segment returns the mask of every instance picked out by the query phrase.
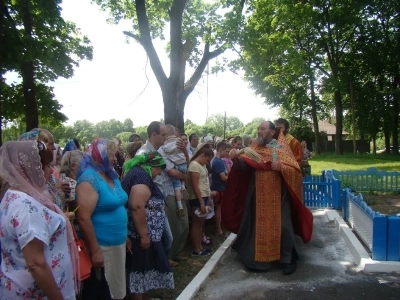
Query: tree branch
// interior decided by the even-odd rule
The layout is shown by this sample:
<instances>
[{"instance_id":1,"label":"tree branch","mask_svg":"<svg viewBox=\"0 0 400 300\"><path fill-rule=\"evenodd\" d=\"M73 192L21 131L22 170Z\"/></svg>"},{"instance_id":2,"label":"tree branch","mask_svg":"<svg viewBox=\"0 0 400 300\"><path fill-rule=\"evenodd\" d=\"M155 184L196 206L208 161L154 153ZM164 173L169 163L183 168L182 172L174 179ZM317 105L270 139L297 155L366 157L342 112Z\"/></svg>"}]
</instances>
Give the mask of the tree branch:
<instances>
[{"instance_id":1,"label":"tree branch","mask_svg":"<svg viewBox=\"0 0 400 300\"><path fill-rule=\"evenodd\" d=\"M195 71L189 80L185 83L183 92L182 99L186 100L189 95L194 89L201 77L208 63L211 59L215 58L220 55L226 50L230 43L225 43L217 49L211 52L210 51L210 44L207 42L204 47L203 56L200 62ZM241 0L239 4L240 9L242 14L246 0Z\"/></svg>"},{"instance_id":2,"label":"tree branch","mask_svg":"<svg viewBox=\"0 0 400 300\"><path fill-rule=\"evenodd\" d=\"M149 58L151 67L160 86L162 90L165 88L167 80L165 73L160 60L152 42L146 8L145 0L135 0L135 4L139 27L140 36L141 44L146 52Z\"/></svg>"},{"instance_id":3,"label":"tree branch","mask_svg":"<svg viewBox=\"0 0 400 300\"><path fill-rule=\"evenodd\" d=\"M149 83L149 79L147 73L147 68L149 60L149 57L147 56L145 67L145 76L147 80L147 81L144 87L141 92L137 94L134 100L127 105L130 105L131 104L141 96L142 96L142 95L145 91Z\"/></svg>"},{"instance_id":4,"label":"tree branch","mask_svg":"<svg viewBox=\"0 0 400 300\"><path fill-rule=\"evenodd\" d=\"M209 61L223 53L225 50L225 44L220 47L214 51L212 52L209 51L210 47L209 43L206 43L204 49L203 56L200 62L195 71L191 77L185 84L183 94L183 99L186 99L188 95L192 92L200 79Z\"/></svg>"},{"instance_id":5,"label":"tree branch","mask_svg":"<svg viewBox=\"0 0 400 300\"><path fill-rule=\"evenodd\" d=\"M141 44L142 44L141 38L139 36L127 31L123 31L123 32L125 35L134 39Z\"/></svg>"}]
</instances>

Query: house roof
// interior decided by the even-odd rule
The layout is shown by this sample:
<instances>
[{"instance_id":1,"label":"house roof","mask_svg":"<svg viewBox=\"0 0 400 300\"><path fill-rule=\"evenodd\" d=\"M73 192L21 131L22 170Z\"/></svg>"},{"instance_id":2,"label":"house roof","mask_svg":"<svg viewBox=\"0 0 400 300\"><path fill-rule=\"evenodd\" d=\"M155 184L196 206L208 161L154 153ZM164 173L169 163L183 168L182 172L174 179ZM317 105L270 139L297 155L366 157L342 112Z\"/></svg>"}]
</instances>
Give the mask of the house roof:
<instances>
[{"instance_id":1,"label":"house roof","mask_svg":"<svg viewBox=\"0 0 400 300\"><path fill-rule=\"evenodd\" d=\"M318 122L319 129L320 133L321 131L325 131L327 134L328 135L335 135L336 133L336 126L327 122L328 121L320 120ZM342 135L348 135L349 133L345 131L342 131Z\"/></svg>"}]
</instances>

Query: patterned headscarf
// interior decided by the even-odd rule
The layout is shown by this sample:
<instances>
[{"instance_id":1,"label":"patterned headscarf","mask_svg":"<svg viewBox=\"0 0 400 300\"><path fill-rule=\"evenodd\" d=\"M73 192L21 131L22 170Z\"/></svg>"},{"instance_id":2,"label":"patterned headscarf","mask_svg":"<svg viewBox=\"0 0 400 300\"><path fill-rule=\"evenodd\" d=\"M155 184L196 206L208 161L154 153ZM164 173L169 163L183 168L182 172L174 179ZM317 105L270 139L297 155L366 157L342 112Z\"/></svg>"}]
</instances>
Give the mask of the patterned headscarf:
<instances>
[{"instance_id":1,"label":"patterned headscarf","mask_svg":"<svg viewBox=\"0 0 400 300\"><path fill-rule=\"evenodd\" d=\"M124 163L124 170L126 174L130 169L131 169L136 166L140 166L148 173L151 178L152 176L152 167L160 167L164 168L166 165L166 163L163 157L156 151L152 152L146 153L136 155L135 157L131 159Z\"/></svg>"},{"instance_id":2,"label":"patterned headscarf","mask_svg":"<svg viewBox=\"0 0 400 300\"><path fill-rule=\"evenodd\" d=\"M28 141L11 141L5 143L0 150L0 177L8 183L10 187L16 189L25 193L32 197L46 207L51 210L65 217L63 211L54 203L46 185L46 181L42 167L39 151L46 148L44 142ZM71 258L74 277L75 279L75 290L78 291L79 287L79 273L78 250L75 243L70 222L67 219L67 241Z\"/></svg>"},{"instance_id":3,"label":"patterned headscarf","mask_svg":"<svg viewBox=\"0 0 400 300\"><path fill-rule=\"evenodd\" d=\"M109 178L113 179L118 179L118 175L113 168L113 166L109 164L108 154L107 150L107 146L108 140L106 139L97 139L92 143L84 154L80 164L80 166L77 174L77 178L85 171L88 169L93 169L98 172L104 172Z\"/></svg>"},{"instance_id":4,"label":"patterned headscarf","mask_svg":"<svg viewBox=\"0 0 400 300\"><path fill-rule=\"evenodd\" d=\"M38 137L39 137L40 131L39 129L34 129L28 132L23 133L18 139L18 141L37 141Z\"/></svg>"},{"instance_id":5,"label":"patterned headscarf","mask_svg":"<svg viewBox=\"0 0 400 300\"><path fill-rule=\"evenodd\" d=\"M63 157L64 155L67 151L78 150L79 150L76 145L74 140L72 139L70 139L66 144L63 150L62 155Z\"/></svg>"}]
</instances>

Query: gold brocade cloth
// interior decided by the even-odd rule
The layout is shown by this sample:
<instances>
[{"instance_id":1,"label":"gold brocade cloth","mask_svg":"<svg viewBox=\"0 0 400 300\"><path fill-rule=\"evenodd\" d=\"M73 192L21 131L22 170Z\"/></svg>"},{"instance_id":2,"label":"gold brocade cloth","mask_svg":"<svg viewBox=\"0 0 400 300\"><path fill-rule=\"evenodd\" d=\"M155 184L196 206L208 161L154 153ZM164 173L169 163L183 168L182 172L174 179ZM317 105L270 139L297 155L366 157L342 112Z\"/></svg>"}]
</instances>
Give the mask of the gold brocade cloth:
<instances>
[{"instance_id":1,"label":"gold brocade cloth","mask_svg":"<svg viewBox=\"0 0 400 300\"><path fill-rule=\"evenodd\" d=\"M271 171L272 153L272 148L268 148L264 146L259 146L255 141L250 147L258 153L262 159L262 163L256 163L244 154L243 157L248 164L256 169L255 174L255 199L256 203L255 220L255 261L262 262L268 262L275 261L280 259L281 238L281 208L282 198L281 200L282 183L285 184L291 197L296 201L302 201L302 177L300 168L290 148L285 140L284 136L280 134L277 140L278 144L276 151L278 155L278 160L281 164L281 172Z\"/></svg>"}]
</instances>

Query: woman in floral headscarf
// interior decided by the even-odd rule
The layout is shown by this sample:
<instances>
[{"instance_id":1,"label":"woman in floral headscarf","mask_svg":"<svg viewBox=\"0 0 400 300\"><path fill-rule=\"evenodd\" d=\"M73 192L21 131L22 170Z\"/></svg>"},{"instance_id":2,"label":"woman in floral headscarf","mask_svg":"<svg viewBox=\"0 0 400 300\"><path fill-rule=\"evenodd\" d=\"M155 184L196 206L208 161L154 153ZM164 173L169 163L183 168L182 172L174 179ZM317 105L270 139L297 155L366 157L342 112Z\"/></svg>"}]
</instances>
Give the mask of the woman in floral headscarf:
<instances>
[{"instance_id":1,"label":"woman in floral headscarf","mask_svg":"<svg viewBox=\"0 0 400 300\"><path fill-rule=\"evenodd\" d=\"M122 186L129 196L128 204L129 214L128 236L130 240L131 245L127 244L130 252L127 256L127 260L126 264L128 289L132 299L143 300L143 294L150 290L163 288L164 289L174 289L173 275L166 252L162 244L161 239L165 225L166 217L164 207L164 196L157 186L153 181L156 176L160 175L166 164L162 156L157 152L151 152L143 154L139 154L124 164L125 176L122 182Z\"/></svg>"},{"instance_id":2,"label":"woman in floral headscarf","mask_svg":"<svg viewBox=\"0 0 400 300\"><path fill-rule=\"evenodd\" d=\"M6 180L10 187L6 192L0 204L0 237L2 245L2 256L0 294L0 299L8 300L15 299L65 299L74 300L79 288L78 250L74 241L71 226L58 206L54 204L52 198L47 189L46 182L51 175L52 171L51 167L52 153L43 142L31 141L12 141L4 144L0 151L0 176Z\"/></svg>"},{"instance_id":3,"label":"woman in floral headscarf","mask_svg":"<svg viewBox=\"0 0 400 300\"><path fill-rule=\"evenodd\" d=\"M82 158L77 176L76 196L78 207L77 216L80 228L90 253L93 266L92 277L83 282L83 299L100 299L103 292L100 288L104 287L93 284L93 280L105 277L113 299L124 299L126 292L125 264L127 231L127 215L125 207L128 197L122 188L117 174L113 168L116 158L117 146L112 140L98 139L93 142Z\"/></svg>"}]
</instances>

